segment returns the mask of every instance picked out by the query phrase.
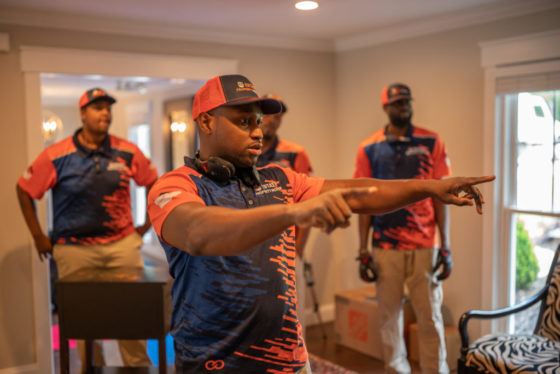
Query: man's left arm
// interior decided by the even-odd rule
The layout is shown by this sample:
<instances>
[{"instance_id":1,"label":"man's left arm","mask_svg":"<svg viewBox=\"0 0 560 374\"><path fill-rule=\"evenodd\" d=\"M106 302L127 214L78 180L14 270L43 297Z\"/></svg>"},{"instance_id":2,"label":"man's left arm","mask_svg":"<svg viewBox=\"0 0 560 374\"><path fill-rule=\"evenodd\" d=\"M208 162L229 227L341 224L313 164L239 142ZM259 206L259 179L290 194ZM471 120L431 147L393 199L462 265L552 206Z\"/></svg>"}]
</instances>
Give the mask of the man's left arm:
<instances>
[{"instance_id":1,"label":"man's left arm","mask_svg":"<svg viewBox=\"0 0 560 374\"><path fill-rule=\"evenodd\" d=\"M150 217L149 216L147 206L146 208L145 221L143 225L137 226L135 229L141 237L150 229L151 225ZM155 181L150 184L146 186L145 190L146 202L148 201L148 195L151 189L155 182Z\"/></svg>"}]
</instances>

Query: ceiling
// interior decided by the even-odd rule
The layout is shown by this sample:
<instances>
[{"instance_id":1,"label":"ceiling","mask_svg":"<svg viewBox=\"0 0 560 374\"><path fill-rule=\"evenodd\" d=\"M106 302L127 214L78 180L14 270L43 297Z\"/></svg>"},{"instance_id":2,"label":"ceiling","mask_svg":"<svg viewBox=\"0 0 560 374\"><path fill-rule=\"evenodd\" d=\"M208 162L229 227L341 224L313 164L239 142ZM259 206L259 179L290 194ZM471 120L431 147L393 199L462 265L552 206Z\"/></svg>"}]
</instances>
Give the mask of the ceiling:
<instances>
[{"instance_id":1,"label":"ceiling","mask_svg":"<svg viewBox=\"0 0 560 374\"><path fill-rule=\"evenodd\" d=\"M317 0L320 5L316 10L304 12L294 9L295 0L81 0L0 0L0 23L7 23L92 31L156 36L286 48L335 51L356 48L437 31L454 28L560 7L560 1L556 0Z\"/></svg>"},{"instance_id":2,"label":"ceiling","mask_svg":"<svg viewBox=\"0 0 560 374\"><path fill-rule=\"evenodd\" d=\"M319 9L304 12L294 9L295 0L48 0L0 0L0 23L102 33L238 44L243 45L316 51L339 52L421 35L560 7L560 0L319 0ZM201 82L173 82L168 80L138 77L115 77L56 75L43 75L41 79L43 99L52 103L73 100L91 86L99 86L123 96L170 89L182 84L194 91Z\"/></svg>"}]
</instances>

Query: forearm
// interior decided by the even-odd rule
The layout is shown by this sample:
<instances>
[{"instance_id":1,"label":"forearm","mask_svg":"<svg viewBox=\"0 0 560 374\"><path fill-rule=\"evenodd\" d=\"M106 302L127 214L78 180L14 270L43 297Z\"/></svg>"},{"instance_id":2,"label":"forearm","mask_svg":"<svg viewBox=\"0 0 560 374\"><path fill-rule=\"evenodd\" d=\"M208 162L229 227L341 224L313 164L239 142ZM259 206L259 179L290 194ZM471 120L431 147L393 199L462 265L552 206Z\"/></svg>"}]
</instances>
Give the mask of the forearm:
<instances>
[{"instance_id":1,"label":"forearm","mask_svg":"<svg viewBox=\"0 0 560 374\"><path fill-rule=\"evenodd\" d=\"M366 214L360 214L359 217L359 231L360 245L360 249L364 248L368 248L368 242L369 234L371 223L371 216Z\"/></svg>"},{"instance_id":2,"label":"forearm","mask_svg":"<svg viewBox=\"0 0 560 374\"><path fill-rule=\"evenodd\" d=\"M387 213L432 196L433 192L432 189L434 180L384 180L369 178L359 178L361 179L339 180L326 180L322 192L327 191L333 188L366 187L377 186L377 191L373 194L348 199L348 204L354 213L374 215Z\"/></svg>"},{"instance_id":3,"label":"forearm","mask_svg":"<svg viewBox=\"0 0 560 374\"><path fill-rule=\"evenodd\" d=\"M16 188L19 204L27 226L31 234L35 238L44 235L41 227L38 220L36 212L35 205L32 198L22 189L17 184Z\"/></svg>"},{"instance_id":4,"label":"forearm","mask_svg":"<svg viewBox=\"0 0 560 374\"><path fill-rule=\"evenodd\" d=\"M436 200L433 201L434 207L435 217L440 237L440 246L443 248L450 248L449 229L449 207Z\"/></svg>"},{"instance_id":5,"label":"forearm","mask_svg":"<svg viewBox=\"0 0 560 374\"><path fill-rule=\"evenodd\" d=\"M179 206L172 211L166 219L162 228L163 239L168 243L192 255L199 256L228 256L240 254L275 236L294 224L294 220L290 212L292 205L278 204L251 209L240 210L215 206L209 207L194 203L187 203Z\"/></svg>"}]
</instances>

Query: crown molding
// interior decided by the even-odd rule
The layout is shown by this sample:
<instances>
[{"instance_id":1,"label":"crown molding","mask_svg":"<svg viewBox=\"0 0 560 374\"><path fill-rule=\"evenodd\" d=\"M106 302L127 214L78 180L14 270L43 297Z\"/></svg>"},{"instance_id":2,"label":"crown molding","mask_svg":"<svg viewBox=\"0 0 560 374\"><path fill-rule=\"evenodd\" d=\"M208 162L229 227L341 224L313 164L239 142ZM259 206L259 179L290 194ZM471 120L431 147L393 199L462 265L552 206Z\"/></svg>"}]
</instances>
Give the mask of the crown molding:
<instances>
[{"instance_id":1,"label":"crown molding","mask_svg":"<svg viewBox=\"0 0 560 374\"><path fill-rule=\"evenodd\" d=\"M334 50L333 40L277 37L257 34L234 33L191 28L178 24L174 24L124 19L90 16L85 16L80 14L60 13L0 7L0 24L58 29L109 34L115 34L177 40L188 40L193 41L273 48L325 52L330 52Z\"/></svg>"},{"instance_id":2,"label":"crown molding","mask_svg":"<svg viewBox=\"0 0 560 374\"><path fill-rule=\"evenodd\" d=\"M560 1L556 0L508 0L489 5L480 6L458 12L448 13L391 25L379 27L372 31L355 35L335 39L334 43L336 52L346 51L368 47L433 33L465 27L537 12L556 8L560 8Z\"/></svg>"}]
</instances>

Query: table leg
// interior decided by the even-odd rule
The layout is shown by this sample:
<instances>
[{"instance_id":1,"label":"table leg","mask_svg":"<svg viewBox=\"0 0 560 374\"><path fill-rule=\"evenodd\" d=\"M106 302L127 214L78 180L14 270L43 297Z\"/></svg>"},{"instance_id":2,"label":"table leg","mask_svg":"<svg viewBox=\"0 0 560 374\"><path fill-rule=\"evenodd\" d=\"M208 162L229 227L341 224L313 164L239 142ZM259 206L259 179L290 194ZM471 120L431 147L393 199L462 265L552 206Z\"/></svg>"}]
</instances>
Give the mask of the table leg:
<instances>
[{"instance_id":1,"label":"table leg","mask_svg":"<svg viewBox=\"0 0 560 374\"><path fill-rule=\"evenodd\" d=\"M65 339L61 333L59 337L60 355L60 373L63 374L69 374L69 343L68 339Z\"/></svg>"},{"instance_id":2,"label":"table leg","mask_svg":"<svg viewBox=\"0 0 560 374\"><path fill-rule=\"evenodd\" d=\"M85 363L82 363L82 365L85 365L86 373L91 374L93 373L93 340L85 340Z\"/></svg>"},{"instance_id":3,"label":"table leg","mask_svg":"<svg viewBox=\"0 0 560 374\"><path fill-rule=\"evenodd\" d=\"M159 365L159 373L162 374L166 374L167 372L166 351L166 342L165 335L164 337L159 339L158 341Z\"/></svg>"}]
</instances>

